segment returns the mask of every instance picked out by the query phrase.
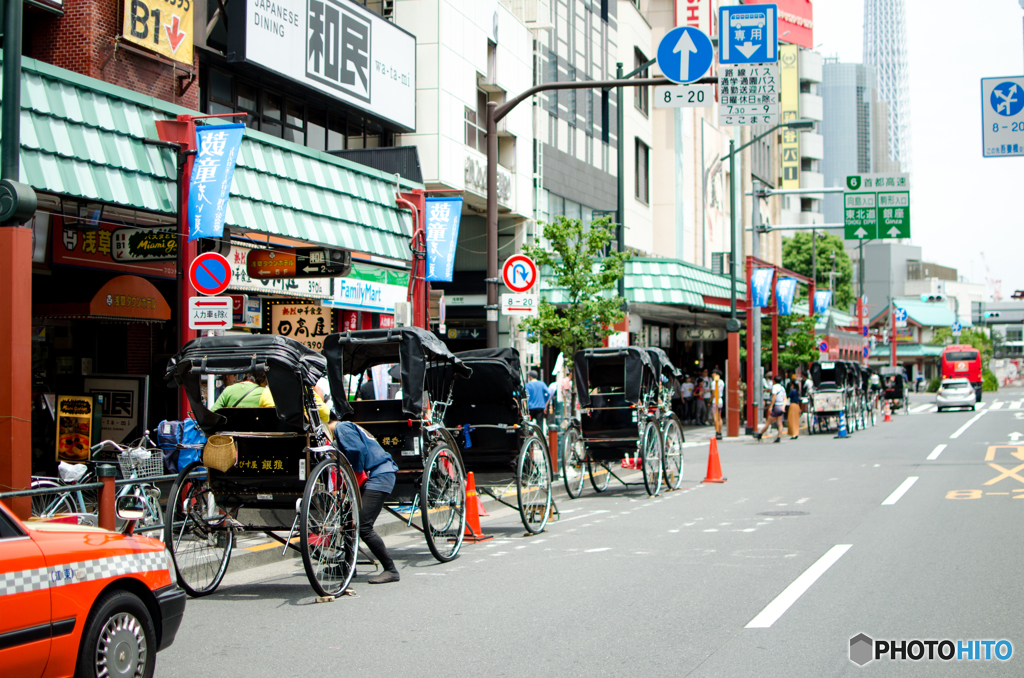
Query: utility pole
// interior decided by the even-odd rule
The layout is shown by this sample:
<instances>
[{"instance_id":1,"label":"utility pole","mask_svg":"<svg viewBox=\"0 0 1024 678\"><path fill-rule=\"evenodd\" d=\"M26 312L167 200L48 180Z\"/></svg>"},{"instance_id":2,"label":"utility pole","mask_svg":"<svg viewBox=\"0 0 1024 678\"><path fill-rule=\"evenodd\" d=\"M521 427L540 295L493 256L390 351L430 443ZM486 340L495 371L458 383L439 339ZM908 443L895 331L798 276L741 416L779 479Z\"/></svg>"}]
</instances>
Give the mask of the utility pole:
<instances>
[{"instance_id":1,"label":"utility pole","mask_svg":"<svg viewBox=\"0 0 1024 678\"><path fill-rule=\"evenodd\" d=\"M624 252L625 248L624 238L625 203L624 186L625 166L624 110L623 100L624 96L624 88L620 85L616 90L616 113L617 161L617 225L616 229L617 247L619 252ZM624 275L618 281L618 296L625 301ZM622 62L617 62L616 79L620 81L624 79Z\"/></svg>"}]
</instances>

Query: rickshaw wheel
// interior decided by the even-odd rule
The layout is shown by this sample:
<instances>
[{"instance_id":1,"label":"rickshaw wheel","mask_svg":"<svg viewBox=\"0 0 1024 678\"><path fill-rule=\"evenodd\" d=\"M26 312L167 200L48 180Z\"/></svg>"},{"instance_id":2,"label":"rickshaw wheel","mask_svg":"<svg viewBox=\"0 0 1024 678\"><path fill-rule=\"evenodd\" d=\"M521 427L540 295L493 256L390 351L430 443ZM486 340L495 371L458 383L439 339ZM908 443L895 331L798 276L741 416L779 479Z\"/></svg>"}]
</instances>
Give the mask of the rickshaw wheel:
<instances>
[{"instance_id":1,"label":"rickshaw wheel","mask_svg":"<svg viewBox=\"0 0 1024 678\"><path fill-rule=\"evenodd\" d=\"M463 541L466 519L466 476L458 455L446 444L442 443L433 448L428 457L420 490L420 502L424 533L428 547L435 558L441 562L448 562L456 558Z\"/></svg>"},{"instance_id":2,"label":"rickshaw wheel","mask_svg":"<svg viewBox=\"0 0 1024 678\"><path fill-rule=\"evenodd\" d=\"M307 480L300 509L300 548L304 567L310 584L318 596L337 596L346 589L355 572L359 541L359 518L355 495L357 484L347 467L343 467L334 459L326 459L317 465Z\"/></svg>"},{"instance_id":3,"label":"rickshaw wheel","mask_svg":"<svg viewBox=\"0 0 1024 678\"><path fill-rule=\"evenodd\" d=\"M586 464L589 480L594 490L599 493L604 492L608 487L610 483L611 473L607 462L600 462L591 460ZM604 473L599 473L602 469Z\"/></svg>"},{"instance_id":4,"label":"rickshaw wheel","mask_svg":"<svg viewBox=\"0 0 1024 678\"><path fill-rule=\"evenodd\" d=\"M518 458L516 479L517 499L521 518L524 526L528 532L535 534L543 531L549 518L552 499L552 474L547 449L539 437L529 436L523 446Z\"/></svg>"},{"instance_id":5,"label":"rickshaw wheel","mask_svg":"<svg viewBox=\"0 0 1024 678\"><path fill-rule=\"evenodd\" d=\"M201 467L201 461L195 461L182 470L172 486L168 499L163 539L170 553L175 566L178 584L193 598L213 594L223 578L230 560L234 537L224 514L217 509L216 502L209 485L209 477L187 478L190 473Z\"/></svg>"},{"instance_id":6,"label":"rickshaw wheel","mask_svg":"<svg viewBox=\"0 0 1024 678\"><path fill-rule=\"evenodd\" d=\"M663 472L666 485L672 490L678 490L682 483L684 466L683 444L685 440L683 431L677 416L673 414L666 421L663 431L664 448L663 463Z\"/></svg>"},{"instance_id":7,"label":"rickshaw wheel","mask_svg":"<svg viewBox=\"0 0 1024 678\"><path fill-rule=\"evenodd\" d=\"M582 493L584 477L584 461L585 454L578 430L570 426L566 431L563 437L562 455L563 479L568 496L574 499L579 497Z\"/></svg>"},{"instance_id":8,"label":"rickshaw wheel","mask_svg":"<svg viewBox=\"0 0 1024 678\"><path fill-rule=\"evenodd\" d=\"M650 421L645 425L641 441L641 454L643 462L643 475L644 485L650 497L660 493L662 480L662 463L663 441L660 430L656 422Z\"/></svg>"}]
</instances>

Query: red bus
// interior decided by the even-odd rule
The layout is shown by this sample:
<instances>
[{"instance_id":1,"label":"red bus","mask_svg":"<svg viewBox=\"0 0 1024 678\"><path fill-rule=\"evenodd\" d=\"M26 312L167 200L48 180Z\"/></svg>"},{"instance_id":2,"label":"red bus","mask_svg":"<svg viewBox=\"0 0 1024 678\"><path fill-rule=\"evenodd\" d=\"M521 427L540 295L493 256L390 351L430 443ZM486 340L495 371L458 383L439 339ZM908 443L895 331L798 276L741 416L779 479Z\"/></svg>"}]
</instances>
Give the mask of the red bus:
<instances>
[{"instance_id":1,"label":"red bus","mask_svg":"<svg viewBox=\"0 0 1024 678\"><path fill-rule=\"evenodd\" d=\"M980 352L971 345L950 345L945 347L941 356L942 378L966 378L975 389L976 401L980 402L982 398L982 365Z\"/></svg>"}]
</instances>

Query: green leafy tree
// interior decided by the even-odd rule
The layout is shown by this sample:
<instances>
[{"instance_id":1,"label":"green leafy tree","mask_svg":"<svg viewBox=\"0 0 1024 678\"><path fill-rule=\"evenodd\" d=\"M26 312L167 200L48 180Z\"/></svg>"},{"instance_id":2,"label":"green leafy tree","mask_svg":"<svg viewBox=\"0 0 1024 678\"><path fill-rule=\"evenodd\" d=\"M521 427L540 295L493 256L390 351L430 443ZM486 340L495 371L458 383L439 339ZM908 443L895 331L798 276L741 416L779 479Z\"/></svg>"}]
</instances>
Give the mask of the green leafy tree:
<instances>
[{"instance_id":1,"label":"green leafy tree","mask_svg":"<svg viewBox=\"0 0 1024 678\"><path fill-rule=\"evenodd\" d=\"M851 261L845 250L843 238L825 233L817 242L817 263L816 280L817 290L829 290L829 275L832 270L831 254L835 253L835 270L837 274L833 288L834 292L834 306L845 311L855 299L855 295L852 282L853 270ZM812 278L812 233L804 231L783 240L783 267ZM805 296L801 285L800 295Z\"/></svg>"},{"instance_id":2,"label":"green leafy tree","mask_svg":"<svg viewBox=\"0 0 1024 678\"><path fill-rule=\"evenodd\" d=\"M799 367L806 369L811 362L818 359L819 353L816 346L817 343L812 333L816 319L801 315L790 315L779 317L779 370L784 373L792 373ZM761 345L762 365L770 372L772 350L771 341L771 325L770 318L762 318L761 331L762 338ZM740 331L741 339L741 360L746 360L746 329Z\"/></svg>"},{"instance_id":3,"label":"green leafy tree","mask_svg":"<svg viewBox=\"0 0 1024 678\"><path fill-rule=\"evenodd\" d=\"M624 275L624 262L629 258L629 254L608 250L615 233L608 218L593 221L587 228L581 220L558 216L553 222L542 224L546 246L524 246L523 250L539 267L547 269L555 286L563 290L565 304L557 306L541 298L538 315L520 320L520 328L533 333L533 340L562 351L568 371L577 350L602 346L602 340L614 331L610 328L623 319L622 300L616 296L606 296Z\"/></svg>"}]
</instances>

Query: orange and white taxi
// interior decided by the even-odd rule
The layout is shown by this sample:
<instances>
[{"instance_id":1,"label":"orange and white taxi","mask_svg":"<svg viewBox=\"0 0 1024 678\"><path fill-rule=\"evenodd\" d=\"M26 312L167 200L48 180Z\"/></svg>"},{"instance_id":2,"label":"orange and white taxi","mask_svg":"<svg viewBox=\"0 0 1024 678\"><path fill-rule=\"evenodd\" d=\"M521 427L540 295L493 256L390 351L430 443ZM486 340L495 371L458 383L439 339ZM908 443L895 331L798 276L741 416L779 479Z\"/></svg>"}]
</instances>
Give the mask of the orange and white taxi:
<instances>
[{"instance_id":1,"label":"orange and white taxi","mask_svg":"<svg viewBox=\"0 0 1024 678\"><path fill-rule=\"evenodd\" d=\"M84 526L20 521L0 503L0 675L22 678L73 676L117 676L152 677L157 652L171 645L184 613L185 595L176 585L164 546L160 541Z\"/></svg>"}]
</instances>

